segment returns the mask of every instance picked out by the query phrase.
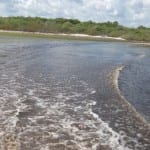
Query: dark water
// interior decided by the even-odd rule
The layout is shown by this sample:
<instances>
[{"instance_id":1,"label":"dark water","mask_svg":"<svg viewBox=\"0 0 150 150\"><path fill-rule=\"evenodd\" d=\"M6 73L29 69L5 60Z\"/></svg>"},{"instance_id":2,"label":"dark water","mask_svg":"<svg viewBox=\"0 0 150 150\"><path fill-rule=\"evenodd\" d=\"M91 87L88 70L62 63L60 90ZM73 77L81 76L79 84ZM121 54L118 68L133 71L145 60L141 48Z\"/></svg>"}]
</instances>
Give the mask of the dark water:
<instances>
[{"instance_id":1,"label":"dark water","mask_svg":"<svg viewBox=\"0 0 150 150\"><path fill-rule=\"evenodd\" d=\"M130 149L141 150L150 150L150 127L149 129L150 111L150 48L138 47L128 43L106 42L65 41L27 38L5 37L0 36L0 41L0 132L0 149L5 150L96 150L126 150Z\"/></svg>"}]
</instances>

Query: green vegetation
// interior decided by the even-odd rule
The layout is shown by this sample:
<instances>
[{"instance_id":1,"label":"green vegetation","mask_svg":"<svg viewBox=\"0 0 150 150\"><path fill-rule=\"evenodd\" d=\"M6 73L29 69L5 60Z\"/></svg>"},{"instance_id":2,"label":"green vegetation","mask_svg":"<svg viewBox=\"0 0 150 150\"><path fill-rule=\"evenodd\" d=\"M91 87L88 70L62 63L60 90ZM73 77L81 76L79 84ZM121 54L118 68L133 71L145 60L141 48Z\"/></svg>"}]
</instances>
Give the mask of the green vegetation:
<instances>
[{"instance_id":1,"label":"green vegetation","mask_svg":"<svg viewBox=\"0 0 150 150\"><path fill-rule=\"evenodd\" d=\"M137 28L131 28L125 27L121 25L117 22L96 23L91 21L83 22L78 21L80 20L72 19L62 19L64 18L49 19L37 17L0 17L0 29L3 30L25 31L32 32L52 33L76 33L94 35L105 35L115 37L120 37L124 38L128 40L139 41L143 41L150 42L150 28L145 28L147 27L140 26Z\"/></svg>"}]
</instances>

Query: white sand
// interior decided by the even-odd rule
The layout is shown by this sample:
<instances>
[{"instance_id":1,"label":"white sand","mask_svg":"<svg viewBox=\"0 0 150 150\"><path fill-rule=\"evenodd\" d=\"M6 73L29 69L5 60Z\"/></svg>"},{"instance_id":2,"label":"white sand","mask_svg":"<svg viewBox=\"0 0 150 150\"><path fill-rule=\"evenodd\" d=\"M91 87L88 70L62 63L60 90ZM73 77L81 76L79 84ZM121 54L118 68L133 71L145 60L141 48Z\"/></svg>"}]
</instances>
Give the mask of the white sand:
<instances>
[{"instance_id":1,"label":"white sand","mask_svg":"<svg viewBox=\"0 0 150 150\"><path fill-rule=\"evenodd\" d=\"M24 34L31 33L29 34L33 33L31 34L44 35L54 35L58 36L56 35L61 36L65 36L80 37L85 37L92 38L105 39L120 40L124 41L126 39L124 39L120 37L116 37L102 36L98 35L100 36L95 36L84 34L72 34L58 33L47 33L35 32L31 32L17 31L2 30L0 30L0 32L11 33L26 33Z\"/></svg>"}]
</instances>

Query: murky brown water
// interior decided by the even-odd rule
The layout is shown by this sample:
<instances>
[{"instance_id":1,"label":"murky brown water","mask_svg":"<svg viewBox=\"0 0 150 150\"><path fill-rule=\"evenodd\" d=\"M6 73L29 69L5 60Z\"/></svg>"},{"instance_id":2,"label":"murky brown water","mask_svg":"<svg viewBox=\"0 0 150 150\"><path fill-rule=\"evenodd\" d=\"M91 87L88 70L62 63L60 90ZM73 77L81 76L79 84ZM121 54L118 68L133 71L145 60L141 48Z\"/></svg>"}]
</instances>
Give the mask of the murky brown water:
<instances>
[{"instance_id":1,"label":"murky brown water","mask_svg":"<svg viewBox=\"0 0 150 150\"><path fill-rule=\"evenodd\" d=\"M139 150L150 150L150 131L148 121L149 121L150 105L149 96L150 80L150 53L149 48L134 47L130 44L126 43L87 42L81 41L63 41L40 39L34 39L11 37L0 37L0 128L0 149L3 150L102 150L126 150L130 149Z\"/></svg>"}]
</instances>

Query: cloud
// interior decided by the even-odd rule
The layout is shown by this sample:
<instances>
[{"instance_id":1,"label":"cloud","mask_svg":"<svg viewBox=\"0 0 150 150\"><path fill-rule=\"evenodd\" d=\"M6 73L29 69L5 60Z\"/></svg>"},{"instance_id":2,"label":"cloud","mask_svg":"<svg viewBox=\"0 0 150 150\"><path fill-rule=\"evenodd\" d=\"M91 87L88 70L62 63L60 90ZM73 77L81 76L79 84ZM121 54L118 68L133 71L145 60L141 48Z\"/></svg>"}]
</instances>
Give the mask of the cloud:
<instances>
[{"instance_id":1,"label":"cloud","mask_svg":"<svg viewBox=\"0 0 150 150\"><path fill-rule=\"evenodd\" d=\"M111 21L117 21L121 23L122 24L129 26L137 26L141 25L150 26L150 21L149 17L150 9L150 0L124 0L126 1L118 0L43 0L6 0L1 0L0 3L1 15L4 16L37 16L51 18L61 17L68 18L76 18L82 20L82 21L91 20L98 22Z\"/></svg>"}]
</instances>

